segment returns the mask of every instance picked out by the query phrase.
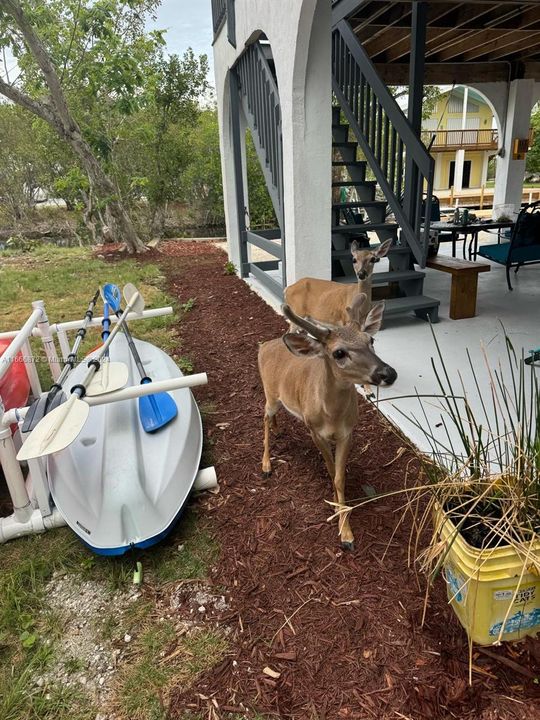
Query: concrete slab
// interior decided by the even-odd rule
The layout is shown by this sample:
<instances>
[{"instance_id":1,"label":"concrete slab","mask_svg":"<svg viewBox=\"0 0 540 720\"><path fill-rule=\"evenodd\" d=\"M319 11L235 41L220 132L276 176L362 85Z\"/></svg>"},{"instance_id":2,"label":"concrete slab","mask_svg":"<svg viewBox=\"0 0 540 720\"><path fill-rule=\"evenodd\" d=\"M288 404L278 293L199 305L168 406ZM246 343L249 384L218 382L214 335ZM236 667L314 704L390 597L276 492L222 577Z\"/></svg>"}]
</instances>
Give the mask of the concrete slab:
<instances>
[{"instance_id":1,"label":"concrete slab","mask_svg":"<svg viewBox=\"0 0 540 720\"><path fill-rule=\"evenodd\" d=\"M491 272L479 275L477 317L458 321L449 319L450 275L436 270L426 269L424 295L440 299L440 322L432 326L447 367L452 385L461 392L462 379L474 413L482 414L482 404L476 388L467 357L468 350L477 373L481 393L488 408L489 417L485 421L494 421L489 377L483 350L492 366L508 369L507 355L504 336L505 329L518 355L540 346L540 265L521 268L517 275L512 274L513 292L507 289L504 267L492 264ZM410 421L413 416L422 417L419 401L414 395L441 395L431 363L431 358L436 358L437 351L429 323L409 315L388 319L376 338L375 347L377 354L397 370L399 378L392 387L379 389L378 402L380 410L408 436L422 450L429 450L429 443L424 434ZM443 412L440 399L424 399L424 407L431 425L440 439L446 442L444 426L439 427ZM279 303L254 279L249 279L249 285L279 312ZM496 235L481 233L480 243L496 243ZM443 244L440 254L451 254L451 244ZM459 443L459 434L454 429L451 442ZM382 272L388 269L384 260L376 269Z\"/></svg>"}]
</instances>

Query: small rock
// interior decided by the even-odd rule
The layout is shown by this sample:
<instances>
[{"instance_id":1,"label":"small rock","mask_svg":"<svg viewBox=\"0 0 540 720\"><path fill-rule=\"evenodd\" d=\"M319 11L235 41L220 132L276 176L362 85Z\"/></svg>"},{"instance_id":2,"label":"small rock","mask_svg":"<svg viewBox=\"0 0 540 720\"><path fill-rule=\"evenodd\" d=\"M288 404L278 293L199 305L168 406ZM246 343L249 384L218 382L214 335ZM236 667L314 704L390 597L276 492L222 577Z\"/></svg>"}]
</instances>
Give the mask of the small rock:
<instances>
[{"instance_id":1,"label":"small rock","mask_svg":"<svg viewBox=\"0 0 540 720\"><path fill-rule=\"evenodd\" d=\"M106 679L102 676L101 676L98 681L99 685L102 686L104 684L105 680Z\"/></svg>"},{"instance_id":2,"label":"small rock","mask_svg":"<svg viewBox=\"0 0 540 720\"><path fill-rule=\"evenodd\" d=\"M179 544L177 548L178 552L182 552L184 549L185 545L183 544Z\"/></svg>"},{"instance_id":3,"label":"small rock","mask_svg":"<svg viewBox=\"0 0 540 720\"><path fill-rule=\"evenodd\" d=\"M132 636L126 633L124 637L124 642L127 643L131 642Z\"/></svg>"},{"instance_id":4,"label":"small rock","mask_svg":"<svg viewBox=\"0 0 540 720\"><path fill-rule=\"evenodd\" d=\"M36 682L36 684L38 687L42 687L44 683L44 681L42 677L39 677Z\"/></svg>"},{"instance_id":5,"label":"small rock","mask_svg":"<svg viewBox=\"0 0 540 720\"><path fill-rule=\"evenodd\" d=\"M202 605L200 607L199 605L198 611L201 613L205 613L206 611L206 607Z\"/></svg>"}]
</instances>

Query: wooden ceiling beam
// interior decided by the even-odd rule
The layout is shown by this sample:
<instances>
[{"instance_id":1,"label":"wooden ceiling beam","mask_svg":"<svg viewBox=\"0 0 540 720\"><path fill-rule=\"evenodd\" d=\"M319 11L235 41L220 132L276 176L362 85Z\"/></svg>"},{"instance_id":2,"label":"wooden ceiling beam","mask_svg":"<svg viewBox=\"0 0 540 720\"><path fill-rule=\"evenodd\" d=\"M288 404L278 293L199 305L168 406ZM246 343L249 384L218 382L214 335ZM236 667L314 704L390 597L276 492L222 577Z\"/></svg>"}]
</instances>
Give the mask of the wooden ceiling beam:
<instances>
[{"instance_id":1,"label":"wooden ceiling beam","mask_svg":"<svg viewBox=\"0 0 540 720\"><path fill-rule=\"evenodd\" d=\"M461 59L467 61L478 59L495 60L501 59L505 57L521 50L526 50L532 46L537 48L540 36L540 31L513 31L502 36L496 40L492 41L481 47L478 47L464 54Z\"/></svg>"},{"instance_id":2,"label":"wooden ceiling beam","mask_svg":"<svg viewBox=\"0 0 540 720\"><path fill-rule=\"evenodd\" d=\"M504 59L519 52L520 59L529 57L540 54L540 30L528 33L529 37L525 40L524 39L518 40L512 43L507 43L499 47L495 51L488 54L485 59L490 62Z\"/></svg>"},{"instance_id":3,"label":"wooden ceiling beam","mask_svg":"<svg viewBox=\"0 0 540 720\"><path fill-rule=\"evenodd\" d=\"M516 40L519 38L518 33L523 33L523 38L529 35L529 31L516 31L501 34L496 28L489 28L482 31L473 31L472 34L455 42L450 47L435 53L434 61L441 62L454 59L459 57L461 62L473 58L468 55L480 56L486 54L492 49L497 49L498 45L508 42L507 35L513 35Z\"/></svg>"},{"instance_id":4,"label":"wooden ceiling beam","mask_svg":"<svg viewBox=\"0 0 540 720\"><path fill-rule=\"evenodd\" d=\"M426 63L424 85L451 84L465 84L498 81L507 81L509 73L508 63ZM409 81L409 63L394 63L390 64L376 63L375 66L383 81L391 85L407 85ZM535 64L528 72L534 72L536 68ZM540 62L539 65L539 73L536 77L540 78Z\"/></svg>"},{"instance_id":5,"label":"wooden ceiling beam","mask_svg":"<svg viewBox=\"0 0 540 720\"><path fill-rule=\"evenodd\" d=\"M376 38L372 38L363 42L364 48L371 58L375 57L385 51L392 47L397 43L410 36L410 29L402 29L388 28Z\"/></svg>"}]
</instances>

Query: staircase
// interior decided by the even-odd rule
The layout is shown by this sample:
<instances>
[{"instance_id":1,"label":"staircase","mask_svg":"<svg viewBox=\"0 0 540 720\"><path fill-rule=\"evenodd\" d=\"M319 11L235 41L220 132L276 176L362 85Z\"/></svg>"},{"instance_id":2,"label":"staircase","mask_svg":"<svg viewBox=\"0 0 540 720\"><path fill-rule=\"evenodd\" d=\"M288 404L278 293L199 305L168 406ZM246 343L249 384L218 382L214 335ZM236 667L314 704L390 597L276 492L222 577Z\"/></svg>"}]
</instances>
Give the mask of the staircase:
<instances>
[{"instance_id":1,"label":"staircase","mask_svg":"<svg viewBox=\"0 0 540 720\"><path fill-rule=\"evenodd\" d=\"M415 264L425 267L429 236L422 217L422 192L425 186L427 197L431 198L433 162L422 143L413 132L405 116L379 77L373 65L346 21L342 20L333 28L333 91L338 104L332 108L333 168L343 169L349 178L332 181L332 188L354 187L358 199L352 202L337 202L332 204L332 271L334 280L340 282L356 282L349 248L353 239L368 247L369 243L366 232L374 232L381 242L391 237L394 242L388 256L390 270L373 274L374 297L385 297L385 317L414 312L419 317L437 322L439 301L423 295L424 272L415 268ZM368 166L375 179L366 179ZM425 216L431 216L428 201Z\"/></svg>"}]
</instances>

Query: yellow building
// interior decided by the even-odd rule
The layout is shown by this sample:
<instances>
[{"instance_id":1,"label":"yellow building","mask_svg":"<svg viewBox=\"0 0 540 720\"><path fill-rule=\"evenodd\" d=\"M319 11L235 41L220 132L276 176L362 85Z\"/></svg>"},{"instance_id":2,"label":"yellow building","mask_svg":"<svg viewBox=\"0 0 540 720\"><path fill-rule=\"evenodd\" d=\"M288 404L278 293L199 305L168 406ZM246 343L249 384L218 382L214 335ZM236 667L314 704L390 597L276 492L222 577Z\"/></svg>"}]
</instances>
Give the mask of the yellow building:
<instances>
[{"instance_id":1,"label":"yellow building","mask_svg":"<svg viewBox=\"0 0 540 720\"><path fill-rule=\"evenodd\" d=\"M435 160L434 181L434 191L453 188L457 193L463 188L478 188L486 184L489 159L497 153L498 145L498 131L494 127L493 111L481 95L471 88L459 86L442 93L430 117L423 121L423 129L422 138Z\"/></svg>"}]
</instances>

